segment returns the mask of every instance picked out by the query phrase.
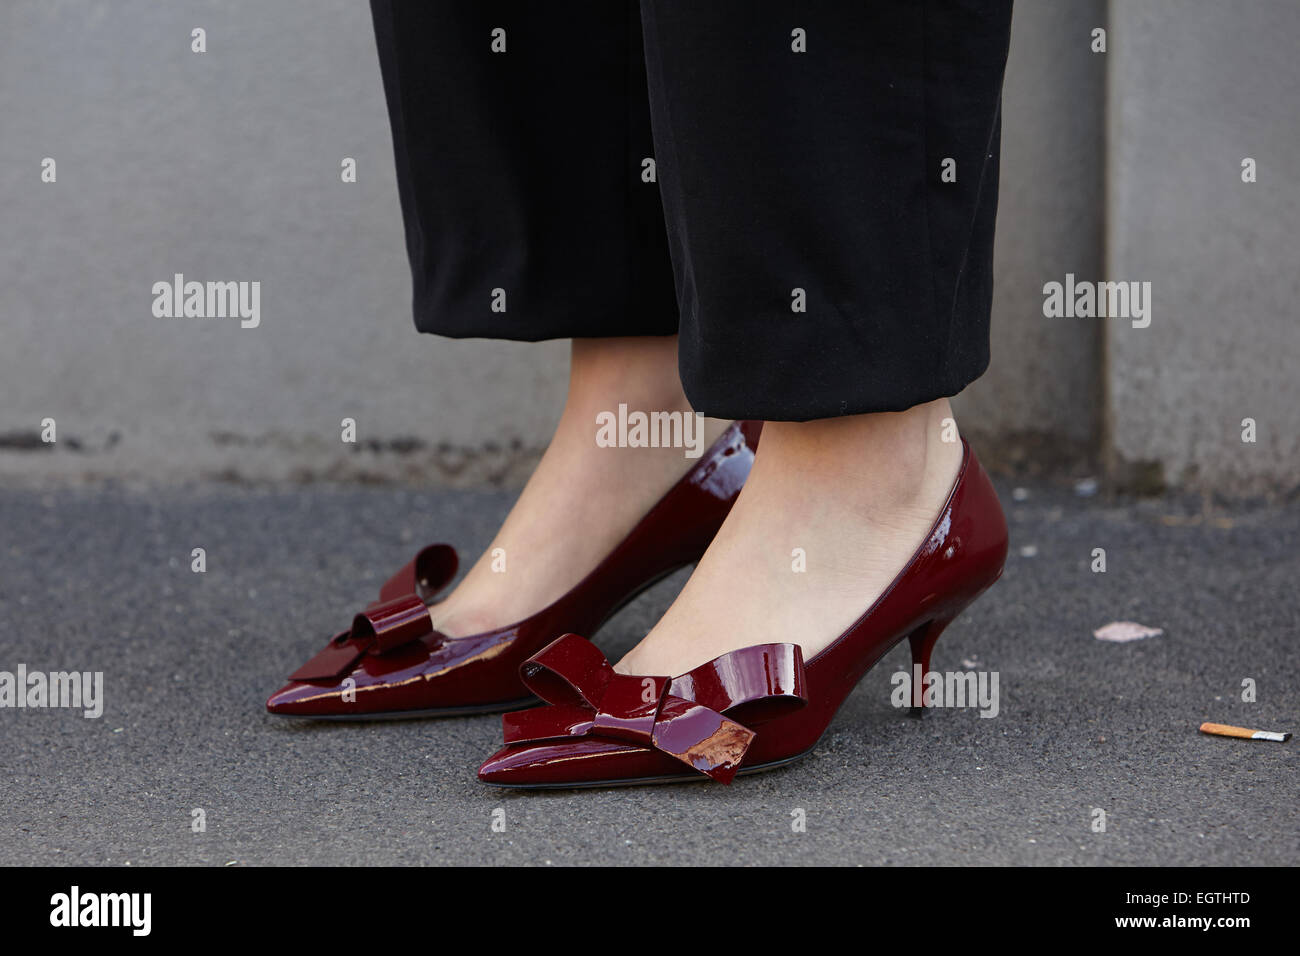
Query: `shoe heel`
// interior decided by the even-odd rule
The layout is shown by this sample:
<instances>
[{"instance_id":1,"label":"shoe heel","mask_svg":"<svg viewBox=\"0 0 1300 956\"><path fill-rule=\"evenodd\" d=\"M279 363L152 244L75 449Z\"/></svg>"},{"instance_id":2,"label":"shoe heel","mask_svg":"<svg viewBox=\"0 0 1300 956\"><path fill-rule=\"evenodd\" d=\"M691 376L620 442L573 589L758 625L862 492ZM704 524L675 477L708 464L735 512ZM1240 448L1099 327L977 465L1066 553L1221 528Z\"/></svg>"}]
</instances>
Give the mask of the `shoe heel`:
<instances>
[{"instance_id":1,"label":"shoe heel","mask_svg":"<svg viewBox=\"0 0 1300 956\"><path fill-rule=\"evenodd\" d=\"M913 666L912 673L914 681L918 675L922 681L929 672L931 653L938 638L953 618L949 617L933 619L914 630L908 638L912 653ZM923 692L919 697L914 684L913 691L913 701L920 700L921 704L914 704L910 709L911 716L919 718L925 715Z\"/></svg>"}]
</instances>

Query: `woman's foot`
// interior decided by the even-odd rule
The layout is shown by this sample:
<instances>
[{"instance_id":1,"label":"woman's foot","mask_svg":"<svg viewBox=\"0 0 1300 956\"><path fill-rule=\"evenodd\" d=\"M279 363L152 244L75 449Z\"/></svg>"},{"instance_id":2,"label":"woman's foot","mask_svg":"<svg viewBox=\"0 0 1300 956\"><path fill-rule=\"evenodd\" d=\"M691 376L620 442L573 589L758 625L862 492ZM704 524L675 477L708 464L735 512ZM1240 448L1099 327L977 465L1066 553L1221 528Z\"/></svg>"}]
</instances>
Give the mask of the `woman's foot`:
<instances>
[{"instance_id":1,"label":"woman's foot","mask_svg":"<svg viewBox=\"0 0 1300 956\"><path fill-rule=\"evenodd\" d=\"M960 469L963 452L947 399L903 411L800 423L766 423L751 474L732 511L676 601L644 640L615 666L620 673L675 676L736 648L772 642L799 643L808 661L855 621L896 577L923 542L946 501Z\"/></svg>"},{"instance_id":2,"label":"woman's foot","mask_svg":"<svg viewBox=\"0 0 1300 956\"><path fill-rule=\"evenodd\" d=\"M523 620L556 600L594 569L727 427L728 423L703 418L703 435L682 390L677 369L676 336L574 340L568 397L556 431L543 457L489 547L451 594L432 607L433 626L452 637L475 634ZM599 414L617 413L621 403L631 412L664 412L680 416L696 457L688 457L684 447L604 447L597 442Z\"/></svg>"}]
</instances>

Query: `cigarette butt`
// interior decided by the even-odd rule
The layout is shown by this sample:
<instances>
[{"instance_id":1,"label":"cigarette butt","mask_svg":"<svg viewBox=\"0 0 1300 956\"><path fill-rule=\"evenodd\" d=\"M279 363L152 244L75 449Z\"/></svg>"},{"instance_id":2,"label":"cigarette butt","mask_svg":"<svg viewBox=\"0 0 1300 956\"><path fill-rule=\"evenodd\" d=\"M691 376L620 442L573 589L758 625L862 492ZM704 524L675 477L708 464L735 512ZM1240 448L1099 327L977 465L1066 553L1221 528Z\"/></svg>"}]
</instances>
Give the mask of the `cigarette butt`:
<instances>
[{"instance_id":1,"label":"cigarette butt","mask_svg":"<svg viewBox=\"0 0 1300 956\"><path fill-rule=\"evenodd\" d=\"M1257 730L1209 722L1205 722L1199 728L1200 732L1215 735L1246 739L1265 740L1279 742L1286 742L1291 738L1292 734L1288 732L1283 733Z\"/></svg>"}]
</instances>

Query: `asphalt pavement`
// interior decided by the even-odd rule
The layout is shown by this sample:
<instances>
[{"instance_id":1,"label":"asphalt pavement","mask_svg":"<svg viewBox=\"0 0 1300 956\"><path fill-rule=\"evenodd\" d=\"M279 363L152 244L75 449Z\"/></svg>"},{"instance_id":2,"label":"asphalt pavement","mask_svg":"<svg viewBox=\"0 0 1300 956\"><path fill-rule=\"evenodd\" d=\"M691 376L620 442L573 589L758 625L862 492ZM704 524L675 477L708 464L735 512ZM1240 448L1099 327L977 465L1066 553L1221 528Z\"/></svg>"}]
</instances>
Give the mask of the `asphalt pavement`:
<instances>
[{"instance_id":1,"label":"asphalt pavement","mask_svg":"<svg viewBox=\"0 0 1300 956\"><path fill-rule=\"evenodd\" d=\"M265 714L264 697L375 593L381 580L427 540L453 540L469 555L486 545L512 497L504 492L323 485L262 488L217 483L183 488L65 487L0 490L0 671L103 671L105 707L99 719L69 710L0 708L0 864L206 865L313 864L1300 864L1297 740L1282 744L1209 737L1196 731L1204 720L1282 731L1299 731L1300 508L1263 505L1207 508L1189 499L1106 500L1059 485L1001 483L1013 535L1008 567L1000 583L947 630L935 651L935 669L997 672L1000 695L997 717L951 707L914 720L892 705L890 675L910 662L896 649L858 687L812 755L790 767L735 782L560 792L499 791L479 784L473 771L500 739L499 716L340 725L290 721ZM606 626L598 641L613 659L646 631L685 579L680 573L637 600ZM1102 642L1092 631L1113 621L1136 621L1164 633L1128 643ZM205 550L206 572L191 571L192 548ZM1095 548L1106 550L1106 572L1093 571Z\"/></svg>"}]
</instances>

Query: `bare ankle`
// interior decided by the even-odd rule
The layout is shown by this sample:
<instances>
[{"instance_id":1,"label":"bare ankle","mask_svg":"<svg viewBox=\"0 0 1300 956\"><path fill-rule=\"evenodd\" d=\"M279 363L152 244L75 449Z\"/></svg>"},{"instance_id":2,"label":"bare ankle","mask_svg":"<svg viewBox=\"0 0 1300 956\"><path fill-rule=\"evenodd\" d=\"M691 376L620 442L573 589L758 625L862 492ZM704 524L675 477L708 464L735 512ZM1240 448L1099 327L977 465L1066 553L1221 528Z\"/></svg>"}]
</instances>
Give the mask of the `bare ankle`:
<instances>
[{"instance_id":1,"label":"bare ankle","mask_svg":"<svg viewBox=\"0 0 1300 956\"><path fill-rule=\"evenodd\" d=\"M884 511L917 506L928 508L936 495L945 492L955 479L962 456L960 439L948 400L942 399L901 412L868 414L798 423L767 423L755 463L755 476L785 475L791 480L835 485L846 504L869 511Z\"/></svg>"},{"instance_id":2,"label":"bare ankle","mask_svg":"<svg viewBox=\"0 0 1300 956\"><path fill-rule=\"evenodd\" d=\"M568 405L575 406L585 414L597 408L616 408L619 403L649 411L685 412L690 410L678 373L676 336L632 337L601 339L576 339L572 341Z\"/></svg>"}]
</instances>

